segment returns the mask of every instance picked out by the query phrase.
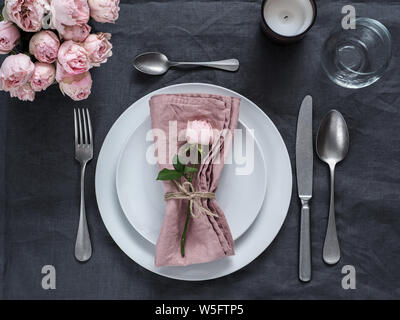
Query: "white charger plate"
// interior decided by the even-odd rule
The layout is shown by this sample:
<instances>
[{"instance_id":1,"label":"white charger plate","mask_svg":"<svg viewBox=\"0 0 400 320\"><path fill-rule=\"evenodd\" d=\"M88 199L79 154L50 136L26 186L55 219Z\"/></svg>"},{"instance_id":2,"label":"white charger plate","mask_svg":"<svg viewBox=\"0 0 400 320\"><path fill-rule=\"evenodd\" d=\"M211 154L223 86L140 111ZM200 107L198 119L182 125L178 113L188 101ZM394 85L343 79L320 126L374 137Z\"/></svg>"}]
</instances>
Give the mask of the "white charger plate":
<instances>
[{"instance_id":1,"label":"white charger plate","mask_svg":"<svg viewBox=\"0 0 400 320\"><path fill-rule=\"evenodd\" d=\"M251 101L233 91L214 85L198 83L188 83L170 86L155 91L138 100L123 113L113 125L104 141L97 163L96 172L96 195L100 213L107 230L118 245L131 259L150 271L166 277L183 280L206 280L221 277L236 271L242 268L252 261L266 249L277 235L285 219L290 201L292 189L292 176L290 160L284 143L278 131L270 119ZM149 100L152 95L167 93L206 93L235 96L241 98L240 113L240 118L250 129L254 129L254 134L264 155L264 162L268 172L267 189L263 205L256 219L247 232L240 237L235 243L235 255L213 262L182 267L168 267L156 268L154 262L155 246L140 235L131 225L124 214L120 206L115 184L116 172L119 156L127 140L135 129L141 125L148 114Z\"/></svg>"},{"instance_id":2,"label":"white charger plate","mask_svg":"<svg viewBox=\"0 0 400 320\"><path fill-rule=\"evenodd\" d=\"M146 141L146 137L151 129L150 113L148 107L148 115L132 134L129 138L121 153L117 166L116 177L116 188L121 207L128 220L137 231L147 240L155 245L159 235L165 214L165 202L163 198L164 191L161 182L156 180L158 168L157 164L150 164L146 156L148 149L150 154L154 155L154 141ZM253 135L243 122L239 119L238 129L242 130L242 136L237 136L231 150L233 155L237 152L241 156L244 150L248 150L248 157L238 159L234 156L228 157L233 160L225 164L219 184L216 198L227 219L234 240L238 239L250 226L258 215L265 197L266 185L266 171L264 157L260 148ZM251 147L254 151L254 156L251 155ZM242 145L237 144L242 141Z\"/></svg>"}]
</instances>

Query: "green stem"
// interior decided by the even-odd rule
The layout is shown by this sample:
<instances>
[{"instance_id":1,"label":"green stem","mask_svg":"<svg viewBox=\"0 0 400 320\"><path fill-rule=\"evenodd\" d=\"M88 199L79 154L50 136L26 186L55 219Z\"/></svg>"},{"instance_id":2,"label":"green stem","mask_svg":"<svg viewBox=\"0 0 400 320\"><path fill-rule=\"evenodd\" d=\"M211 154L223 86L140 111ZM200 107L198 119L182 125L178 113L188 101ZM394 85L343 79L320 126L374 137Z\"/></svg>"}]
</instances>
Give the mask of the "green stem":
<instances>
[{"instance_id":1,"label":"green stem","mask_svg":"<svg viewBox=\"0 0 400 320\"><path fill-rule=\"evenodd\" d=\"M185 224L183 233L181 239L181 256L184 257L185 255L185 247L186 235L189 221L190 215L190 203L189 201L186 217ZM193 171L190 175L189 179L188 179L185 177L191 184L193 177ZM194 190L189 190L192 191Z\"/></svg>"},{"instance_id":2,"label":"green stem","mask_svg":"<svg viewBox=\"0 0 400 320\"><path fill-rule=\"evenodd\" d=\"M186 217L184 229L181 240L181 256L184 257L185 257L185 243L187 230L190 216L190 207L188 206Z\"/></svg>"}]
</instances>

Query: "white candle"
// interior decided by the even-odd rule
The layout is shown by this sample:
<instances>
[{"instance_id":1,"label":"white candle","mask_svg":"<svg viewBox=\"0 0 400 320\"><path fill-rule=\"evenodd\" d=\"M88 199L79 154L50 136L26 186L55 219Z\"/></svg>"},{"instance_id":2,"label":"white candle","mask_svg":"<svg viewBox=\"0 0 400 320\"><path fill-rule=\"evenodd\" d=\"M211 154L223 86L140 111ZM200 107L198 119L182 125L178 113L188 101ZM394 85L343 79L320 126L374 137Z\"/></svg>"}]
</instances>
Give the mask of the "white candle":
<instances>
[{"instance_id":1,"label":"white candle","mask_svg":"<svg viewBox=\"0 0 400 320\"><path fill-rule=\"evenodd\" d=\"M313 22L314 18L314 10L310 0L267 0L264 7L263 12L264 19L270 29L280 35L287 37L293 37L301 34L307 30Z\"/></svg>"}]
</instances>

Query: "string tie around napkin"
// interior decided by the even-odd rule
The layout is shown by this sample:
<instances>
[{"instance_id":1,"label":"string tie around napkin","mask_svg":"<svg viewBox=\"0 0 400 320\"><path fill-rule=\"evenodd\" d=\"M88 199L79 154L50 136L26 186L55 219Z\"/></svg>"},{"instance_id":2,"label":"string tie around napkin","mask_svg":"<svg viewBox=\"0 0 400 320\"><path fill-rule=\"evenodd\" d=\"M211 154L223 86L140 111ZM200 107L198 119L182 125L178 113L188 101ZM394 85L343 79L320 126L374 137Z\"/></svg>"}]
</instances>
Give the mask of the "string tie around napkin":
<instances>
[{"instance_id":1,"label":"string tie around napkin","mask_svg":"<svg viewBox=\"0 0 400 320\"><path fill-rule=\"evenodd\" d=\"M215 193L209 192L191 191L194 190L193 186L191 182L187 181L181 184L175 180L173 180L179 191L177 192L169 192L165 193L164 197L165 201L174 199L185 200L189 200L189 205L190 213L193 218L198 218L201 213L211 216L218 217L218 215L212 212L206 208L202 205L200 199L215 199ZM194 210L195 206L200 214L198 215L194 215Z\"/></svg>"}]
</instances>

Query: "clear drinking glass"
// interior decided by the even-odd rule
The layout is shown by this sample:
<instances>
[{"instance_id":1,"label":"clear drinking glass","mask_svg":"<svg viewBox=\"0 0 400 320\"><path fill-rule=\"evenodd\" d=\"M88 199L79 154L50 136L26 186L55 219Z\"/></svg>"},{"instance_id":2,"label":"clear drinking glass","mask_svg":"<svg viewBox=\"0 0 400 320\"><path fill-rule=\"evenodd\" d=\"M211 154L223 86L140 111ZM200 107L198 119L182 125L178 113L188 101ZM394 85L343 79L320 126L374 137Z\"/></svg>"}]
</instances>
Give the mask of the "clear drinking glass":
<instances>
[{"instance_id":1,"label":"clear drinking glass","mask_svg":"<svg viewBox=\"0 0 400 320\"><path fill-rule=\"evenodd\" d=\"M365 87L377 81L385 72L389 64L391 57L391 36L387 28L381 22L368 18L356 18L356 29L350 29L346 30L342 28L335 30L326 41L323 47L322 54L322 66L330 79L337 84L343 87L350 88L360 88Z\"/></svg>"}]
</instances>

